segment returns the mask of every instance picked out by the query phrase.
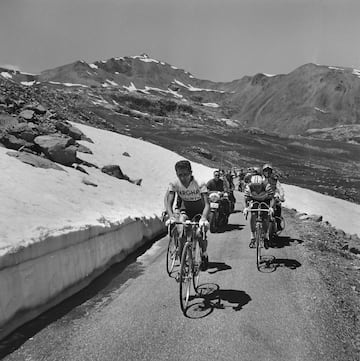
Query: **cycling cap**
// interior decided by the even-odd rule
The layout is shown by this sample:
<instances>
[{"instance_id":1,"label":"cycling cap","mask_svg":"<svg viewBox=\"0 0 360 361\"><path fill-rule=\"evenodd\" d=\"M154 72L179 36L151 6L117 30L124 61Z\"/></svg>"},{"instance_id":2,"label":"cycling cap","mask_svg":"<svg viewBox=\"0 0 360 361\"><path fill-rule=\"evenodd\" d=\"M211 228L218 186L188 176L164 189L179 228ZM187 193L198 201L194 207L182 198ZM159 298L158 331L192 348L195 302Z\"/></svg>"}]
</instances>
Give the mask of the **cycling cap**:
<instances>
[{"instance_id":1,"label":"cycling cap","mask_svg":"<svg viewBox=\"0 0 360 361\"><path fill-rule=\"evenodd\" d=\"M187 160L182 160L178 161L175 165L175 169L176 171L181 169L185 169L190 171L192 170L191 165L191 163Z\"/></svg>"},{"instance_id":2,"label":"cycling cap","mask_svg":"<svg viewBox=\"0 0 360 361\"><path fill-rule=\"evenodd\" d=\"M263 178L259 175L254 175L253 177L252 175L250 182L253 184L259 184L263 183Z\"/></svg>"},{"instance_id":3,"label":"cycling cap","mask_svg":"<svg viewBox=\"0 0 360 361\"><path fill-rule=\"evenodd\" d=\"M271 169L272 171L273 167L269 164L264 164L263 169L262 167L263 170L267 169Z\"/></svg>"},{"instance_id":4,"label":"cycling cap","mask_svg":"<svg viewBox=\"0 0 360 361\"><path fill-rule=\"evenodd\" d=\"M260 168L258 167L254 167L253 169L253 173L256 174L260 174Z\"/></svg>"}]
</instances>

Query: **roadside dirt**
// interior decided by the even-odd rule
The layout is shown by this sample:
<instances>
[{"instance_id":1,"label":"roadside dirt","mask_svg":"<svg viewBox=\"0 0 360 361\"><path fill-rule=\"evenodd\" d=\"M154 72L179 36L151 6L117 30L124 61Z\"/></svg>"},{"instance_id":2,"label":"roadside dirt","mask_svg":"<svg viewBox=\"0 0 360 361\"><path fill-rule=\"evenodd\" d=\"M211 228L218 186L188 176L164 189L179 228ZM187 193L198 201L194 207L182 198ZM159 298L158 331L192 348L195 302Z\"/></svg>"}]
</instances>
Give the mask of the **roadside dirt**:
<instances>
[{"instance_id":1,"label":"roadside dirt","mask_svg":"<svg viewBox=\"0 0 360 361\"><path fill-rule=\"evenodd\" d=\"M303 246L304 258L320 278L319 287L320 299L316 300L316 297L308 303L317 303L318 311L316 317L326 319L325 314L331 313L332 317L328 319L327 332L340 340L343 347L342 351L347 357L343 361L360 360L360 256L349 251L349 239L345 233L335 229L328 224L311 220L300 220L296 211L284 209L284 216L287 222L286 229L296 237L296 241Z\"/></svg>"}]
</instances>

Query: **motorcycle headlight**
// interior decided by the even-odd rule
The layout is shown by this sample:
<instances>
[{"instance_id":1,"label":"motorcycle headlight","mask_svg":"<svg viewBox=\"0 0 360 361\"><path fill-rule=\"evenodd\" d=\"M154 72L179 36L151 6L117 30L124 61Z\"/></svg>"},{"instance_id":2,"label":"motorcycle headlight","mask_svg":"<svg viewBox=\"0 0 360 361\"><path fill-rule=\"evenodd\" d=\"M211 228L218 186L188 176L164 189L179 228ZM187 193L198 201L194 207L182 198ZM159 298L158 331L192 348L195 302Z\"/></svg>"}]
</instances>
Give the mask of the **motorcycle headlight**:
<instances>
[{"instance_id":1,"label":"motorcycle headlight","mask_svg":"<svg viewBox=\"0 0 360 361\"><path fill-rule=\"evenodd\" d=\"M209 200L212 202L218 202L220 198L219 194L217 193L211 193L209 196Z\"/></svg>"}]
</instances>

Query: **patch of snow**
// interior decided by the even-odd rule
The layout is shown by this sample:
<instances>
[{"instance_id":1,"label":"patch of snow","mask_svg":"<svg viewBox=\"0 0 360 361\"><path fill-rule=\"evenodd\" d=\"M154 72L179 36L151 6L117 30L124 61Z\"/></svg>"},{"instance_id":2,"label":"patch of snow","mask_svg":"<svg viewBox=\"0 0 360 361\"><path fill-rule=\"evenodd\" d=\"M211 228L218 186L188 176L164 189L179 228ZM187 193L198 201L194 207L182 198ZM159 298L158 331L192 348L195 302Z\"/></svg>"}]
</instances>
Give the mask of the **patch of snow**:
<instances>
[{"instance_id":1,"label":"patch of snow","mask_svg":"<svg viewBox=\"0 0 360 361\"><path fill-rule=\"evenodd\" d=\"M201 104L208 107L217 108L220 106L216 103L203 103Z\"/></svg>"},{"instance_id":2,"label":"patch of snow","mask_svg":"<svg viewBox=\"0 0 360 361\"><path fill-rule=\"evenodd\" d=\"M314 109L322 113L326 114L328 112L317 107L314 108Z\"/></svg>"},{"instance_id":3,"label":"patch of snow","mask_svg":"<svg viewBox=\"0 0 360 361\"><path fill-rule=\"evenodd\" d=\"M188 89L188 90L193 92L198 91L216 92L219 93L225 93L225 91L221 91L213 89L209 89L199 88L194 87L190 84L186 85L180 81L179 81L176 79L174 79L174 82L179 85Z\"/></svg>"},{"instance_id":4,"label":"patch of snow","mask_svg":"<svg viewBox=\"0 0 360 361\"><path fill-rule=\"evenodd\" d=\"M26 72L22 72L21 70L20 74L27 75L35 76L36 74Z\"/></svg>"},{"instance_id":5,"label":"patch of snow","mask_svg":"<svg viewBox=\"0 0 360 361\"><path fill-rule=\"evenodd\" d=\"M276 74L272 74L262 73L264 75L268 77L272 77L276 76Z\"/></svg>"},{"instance_id":6,"label":"patch of snow","mask_svg":"<svg viewBox=\"0 0 360 361\"><path fill-rule=\"evenodd\" d=\"M49 81L49 83L57 85L63 85L69 87L81 87L88 88L88 86L82 84L66 83L57 82L53 81Z\"/></svg>"},{"instance_id":7,"label":"patch of snow","mask_svg":"<svg viewBox=\"0 0 360 361\"><path fill-rule=\"evenodd\" d=\"M115 74L119 74L120 73L116 71Z\"/></svg>"},{"instance_id":8,"label":"patch of snow","mask_svg":"<svg viewBox=\"0 0 360 361\"><path fill-rule=\"evenodd\" d=\"M118 86L119 84L115 82L108 79L105 81L114 86Z\"/></svg>"},{"instance_id":9,"label":"patch of snow","mask_svg":"<svg viewBox=\"0 0 360 361\"><path fill-rule=\"evenodd\" d=\"M90 67L94 69L98 69L98 66L96 64L92 63L88 65L90 66Z\"/></svg>"},{"instance_id":10,"label":"patch of snow","mask_svg":"<svg viewBox=\"0 0 360 361\"><path fill-rule=\"evenodd\" d=\"M31 86L35 84L35 81L30 81L28 82L24 81L22 82L21 83L21 84L27 86Z\"/></svg>"},{"instance_id":11,"label":"patch of snow","mask_svg":"<svg viewBox=\"0 0 360 361\"><path fill-rule=\"evenodd\" d=\"M6 72L1 72L0 75L4 77L4 78L11 79L12 77L12 75L10 73Z\"/></svg>"},{"instance_id":12,"label":"patch of snow","mask_svg":"<svg viewBox=\"0 0 360 361\"><path fill-rule=\"evenodd\" d=\"M132 81L129 86L127 86L123 85L123 89L124 88L130 92L134 92L138 90L137 89L135 85L134 85Z\"/></svg>"},{"instance_id":13,"label":"patch of snow","mask_svg":"<svg viewBox=\"0 0 360 361\"><path fill-rule=\"evenodd\" d=\"M122 57L116 57L115 59L116 61L123 60L125 59Z\"/></svg>"},{"instance_id":14,"label":"patch of snow","mask_svg":"<svg viewBox=\"0 0 360 361\"><path fill-rule=\"evenodd\" d=\"M131 58L136 59L137 59L141 61L149 63L151 62L160 63L158 60L152 59L150 58L146 55L142 55L140 56L134 56Z\"/></svg>"},{"instance_id":15,"label":"patch of snow","mask_svg":"<svg viewBox=\"0 0 360 361\"><path fill-rule=\"evenodd\" d=\"M174 66L171 66L171 68L175 70L179 70L180 69Z\"/></svg>"},{"instance_id":16,"label":"patch of snow","mask_svg":"<svg viewBox=\"0 0 360 361\"><path fill-rule=\"evenodd\" d=\"M333 70L337 70L344 71L344 69L342 68L331 66L328 67L328 68Z\"/></svg>"},{"instance_id":17,"label":"patch of snow","mask_svg":"<svg viewBox=\"0 0 360 361\"><path fill-rule=\"evenodd\" d=\"M352 74L356 75L356 76L360 77L360 70L354 69L353 68Z\"/></svg>"},{"instance_id":18,"label":"patch of snow","mask_svg":"<svg viewBox=\"0 0 360 361\"><path fill-rule=\"evenodd\" d=\"M104 88L110 87L111 86L107 83L103 83L100 85Z\"/></svg>"}]
</instances>

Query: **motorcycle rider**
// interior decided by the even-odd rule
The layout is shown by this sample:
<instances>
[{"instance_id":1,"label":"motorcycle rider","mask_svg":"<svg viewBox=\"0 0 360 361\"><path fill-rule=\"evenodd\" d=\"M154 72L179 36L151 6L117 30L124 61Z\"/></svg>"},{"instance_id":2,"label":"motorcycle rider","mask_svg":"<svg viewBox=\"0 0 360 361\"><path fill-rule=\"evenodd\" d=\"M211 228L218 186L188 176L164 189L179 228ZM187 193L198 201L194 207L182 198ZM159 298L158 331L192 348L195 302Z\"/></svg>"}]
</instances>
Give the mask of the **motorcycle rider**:
<instances>
[{"instance_id":1,"label":"motorcycle rider","mask_svg":"<svg viewBox=\"0 0 360 361\"><path fill-rule=\"evenodd\" d=\"M210 180L206 185L209 192L226 192L225 187L224 180L220 178L220 170L215 170L213 173L213 179ZM230 213L230 205L228 200L221 198L220 200L223 204L223 206L227 215L231 214Z\"/></svg>"},{"instance_id":2,"label":"motorcycle rider","mask_svg":"<svg viewBox=\"0 0 360 361\"><path fill-rule=\"evenodd\" d=\"M253 201L262 202L266 203L269 207L269 213L273 215L274 198L274 194L270 185L270 184L264 182L262 175L253 175L250 180L250 181L246 186L244 194L245 198L245 204L246 206L243 211L244 215L247 215L250 209L250 202ZM269 247L269 215L262 211L261 215L263 222L263 229L265 234L264 245L265 249ZM251 236L251 240L249 245L250 249L255 247L255 236L256 220L256 216L254 212L249 212L251 213L250 220Z\"/></svg>"},{"instance_id":3,"label":"motorcycle rider","mask_svg":"<svg viewBox=\"0 0 360 361\"><path fill-rule=\"evenodd\" d=\"M262 168L263 178L265 182L266 183L270 184L271 188L274 193L275 203L274 210L274 214L276 221L278 230L282 230L281 219L281 202L284 202L284 191L282 186L278 179L278 178L273 172L273 168L270 163L265 163Z\"/></svg>"}]
</instances>

